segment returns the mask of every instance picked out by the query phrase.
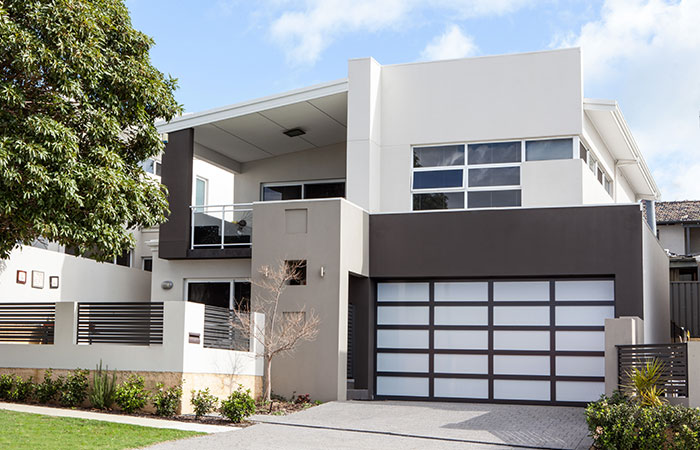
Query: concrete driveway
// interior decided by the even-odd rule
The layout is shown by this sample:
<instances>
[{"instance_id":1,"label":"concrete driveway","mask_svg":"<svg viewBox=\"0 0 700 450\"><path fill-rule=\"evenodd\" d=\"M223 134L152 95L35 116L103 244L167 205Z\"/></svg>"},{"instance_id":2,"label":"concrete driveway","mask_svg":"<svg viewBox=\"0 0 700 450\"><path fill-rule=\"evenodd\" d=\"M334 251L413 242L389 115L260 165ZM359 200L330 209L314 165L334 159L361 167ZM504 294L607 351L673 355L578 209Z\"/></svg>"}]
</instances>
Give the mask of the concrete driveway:
<instances>
[{"instance_id":1,"label":"concrete driveway","mask_svg":"<svg viewBox=\"0 0 700 450\"><path fill-rule=\"evenodd\" d=\"M403 450L410 449L497 449L520 448L587 450L591 444L581 408L481 404L373 401L359 402L332 402L287 416L254 416L259 424L243 429L158 445L150 448L162 450L237 449L265 449L274 448L297 449L330 449L374 448Z\"/></svg>"}]
</instances>

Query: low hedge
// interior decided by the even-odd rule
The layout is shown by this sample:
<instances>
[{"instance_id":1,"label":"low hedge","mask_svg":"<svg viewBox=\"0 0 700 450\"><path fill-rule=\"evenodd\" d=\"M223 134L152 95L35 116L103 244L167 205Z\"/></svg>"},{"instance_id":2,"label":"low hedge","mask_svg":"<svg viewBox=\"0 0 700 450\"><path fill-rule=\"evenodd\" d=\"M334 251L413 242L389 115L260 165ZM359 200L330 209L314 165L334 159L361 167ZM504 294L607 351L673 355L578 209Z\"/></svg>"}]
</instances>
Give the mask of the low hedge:
<instances>
[{"instance_id":1,"label":"low hedge","mask_svg":"<svg viewBox=\"0 0 700 450\"><path fill-rule=\"evenodd\" d=\"M585 412L586 419L590 433L594 441L594 448L608 450L621 450L700 449L700 409L664 404L660 406L643 406L629 401L623 396L617 395L612 398L602 396L601 399L588 405Z\"/></svg>"}]
</instances>

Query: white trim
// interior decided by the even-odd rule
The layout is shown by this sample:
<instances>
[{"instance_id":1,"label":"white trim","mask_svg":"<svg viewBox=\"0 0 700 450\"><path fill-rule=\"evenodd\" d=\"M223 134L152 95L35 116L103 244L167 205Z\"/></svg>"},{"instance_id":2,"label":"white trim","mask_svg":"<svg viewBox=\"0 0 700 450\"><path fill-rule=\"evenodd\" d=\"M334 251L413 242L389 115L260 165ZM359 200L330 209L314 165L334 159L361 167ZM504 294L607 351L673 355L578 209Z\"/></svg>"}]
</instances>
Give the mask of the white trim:
<instances>
[{"instance_id":1,"label":"white trim","mask_svg":"<svg viewBox=\"0 0 700 450\"><path fill-rule=\"evenodd\" d=\"M348 78L336 80L265 97L190 114L174 118L169 122L155 123L159 133L167 133L203 125L287 105L303 102L348 91Z\"/></svg>"}]
</instances>

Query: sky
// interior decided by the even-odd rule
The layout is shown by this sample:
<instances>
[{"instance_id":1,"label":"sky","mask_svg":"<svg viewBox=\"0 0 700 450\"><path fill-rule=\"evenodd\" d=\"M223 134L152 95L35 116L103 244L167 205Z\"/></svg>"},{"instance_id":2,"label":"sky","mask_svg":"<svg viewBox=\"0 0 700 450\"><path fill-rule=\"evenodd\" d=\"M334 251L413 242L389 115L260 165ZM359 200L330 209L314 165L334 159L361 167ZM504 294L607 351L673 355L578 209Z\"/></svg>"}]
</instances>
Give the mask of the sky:
<instances>
[{"instance_id":1,"label":"sky","mask_svg":"<svg viewBox=\"0 0 700 450\"><path fill-rule=\"evenodd\" d=\"M371 56L382 64L389 64L576 47L583 49L584 97L617 100L665 200L700 199L700 0L227 0L126 0L134 27L155 39L150 58L158 69L180 80L176 98L189 113L347 77L347 59Z\"/></svg>"}]
</instances>

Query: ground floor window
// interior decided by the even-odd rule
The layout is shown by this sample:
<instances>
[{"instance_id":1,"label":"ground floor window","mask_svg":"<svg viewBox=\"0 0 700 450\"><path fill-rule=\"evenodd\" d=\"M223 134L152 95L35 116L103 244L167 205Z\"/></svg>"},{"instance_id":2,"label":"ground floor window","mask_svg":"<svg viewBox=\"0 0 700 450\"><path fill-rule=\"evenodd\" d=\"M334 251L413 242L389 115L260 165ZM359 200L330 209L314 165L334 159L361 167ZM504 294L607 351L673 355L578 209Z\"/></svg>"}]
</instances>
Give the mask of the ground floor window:
<instances>
[{"instance_id":1,"label":"ground floor window","mask_svg":"<svg viewBox=\"0 0 700 450\"><path fill-rule=\"evenodd\" d=\"M187 280L186 285L186 301L198 303L206 305L231 309L248 310L250 303L251 287L249 281L226 280Z\"/></svg>"}]
</instances>

